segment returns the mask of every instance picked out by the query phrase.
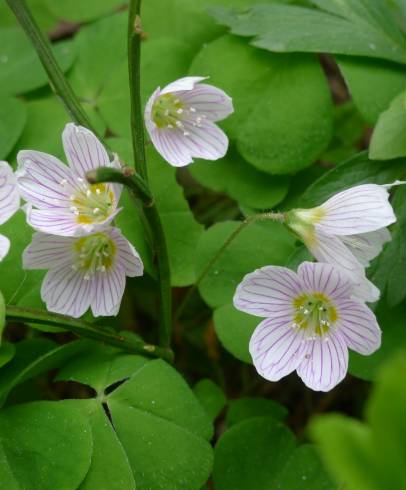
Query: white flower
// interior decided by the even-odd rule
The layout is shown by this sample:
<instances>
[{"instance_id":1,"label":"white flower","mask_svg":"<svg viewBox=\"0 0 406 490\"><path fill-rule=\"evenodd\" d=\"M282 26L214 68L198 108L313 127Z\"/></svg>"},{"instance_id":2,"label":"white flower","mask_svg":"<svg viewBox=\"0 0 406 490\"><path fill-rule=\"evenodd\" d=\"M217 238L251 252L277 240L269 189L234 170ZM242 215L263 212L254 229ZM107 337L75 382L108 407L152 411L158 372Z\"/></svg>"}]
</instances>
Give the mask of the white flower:
<instances>
[{"instance_id":1,"label":"white flower","mask_svg":"<svg viewBox=\"0 0 406 490\"><path fill-rule=\"evenodd\" d=\"M83 127L68 123L65 128L62 135L64 149L69 166L64 165L61 161L53 156L41 152L30 150L20 151L17 156L19 167L16 174L21 194L28 204L26 208L28 222L34 229L46 233L63 236L78 236L88 234L105 228L114 218L121 209L117 209L122 186L110 184L97 184L89 185L86 180L86 173L91 170L103 166L119 167L118 162L111 162L104 147L92 132Z\"/></svg>"},{"instance_id":2,"label":"white flower","mask_svg":"<svg viewBox=\"0 0 406 490\"><path fill-rule=\"evenodd\" d=\"M299 268L297 273L283 267L265 267L245 276L237 289L234 299L234 304L237 309L250 314L267 318L258 325L251 339L249 347L253 362L259 374L270 381L277 381L295 370L307 386L316 391L328 391L340 382L346 375L348 364L348 348L365 355L369 355L379 348L381 341L381 332L374 315L365 304L353 297L354 286L350 278L340 269L329 264L304 262Z\"/></svg>"},{"instance_id":3,"label":"white flower","mask_svg":"<svg viewBox=\"0 0 406 490\"><path fill-rule=\"evenodd\" d=\"M5 223L20 207L20 198L17 185L16 178L11 167L6 163L8 162L0 161L0 225ZM0 261L4 259L8 252L10 247L10 242L8 238L0 234Z\"/></svg>"},{"instance_id":4,"label":"white flower","mask_svg":"<svg viewBox=\"0 0 406 490\"><path fill-rule=\"evenodd\" d=\"M94 316L104 316L117 315L125 288L126 276L133 277L143 275L143 264L138 254L134 248L117 228L110 227L102 231L82 237L64 237L40 233L35 234L31 243L23 253L23 266L27 269L49 269L42 284L41 291L41 296L49 311L55 312L76 317L82 316L90 306Z\"/></svg>"},{"instance_id":5,"label":"white flower","mask_svg":"<svg viewBox=\"0 0 406 490\"><path fill-rule=\"evenodd\" d=\"M224 156L228 148L228 138L220 128L214 123L225 118L234 111L231 98L221 90L211 85L200 83L206 77L185 77L168 85L163 89L158 88L152 95L146 104L145 113L145 124L153 144L162 157L172 165L178 167L184 166L193 162L193 158L201 158L209 160L215 160Z\"/></svg>"},{"instance_id":6,"label":"white flower","mask_svg":"<svg viewBox=\"0 0 406 490\"><path fill-rule=\"evenodd\" d=\"M316 259L322 262L330 263L342 267L359 285L358 291L360 298L366 301L375 301L379 299L380 291L366 278L364 268L369 266L371 260L381 252L385 243L391 240L390 234L386 227L397 220L389 200L388 187L374 184L365 184L350 188L333 196L320 206L310 209L296 209L287 213L287 225L299 236Z\"/></svg>"}]
</instances>

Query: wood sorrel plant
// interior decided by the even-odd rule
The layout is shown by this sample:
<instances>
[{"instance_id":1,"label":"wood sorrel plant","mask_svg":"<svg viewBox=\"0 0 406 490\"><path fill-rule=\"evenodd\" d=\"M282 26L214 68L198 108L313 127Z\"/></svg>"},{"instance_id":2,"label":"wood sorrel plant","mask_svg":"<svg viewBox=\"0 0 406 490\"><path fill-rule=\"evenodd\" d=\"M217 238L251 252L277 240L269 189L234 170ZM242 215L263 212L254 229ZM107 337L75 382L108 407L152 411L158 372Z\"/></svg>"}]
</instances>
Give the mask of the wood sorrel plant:
<instances>
[{"instance_id":1,"label":"wood sorrel plant","mask_svg":"<svg viewBox=\"0 0 406 490\"><path fill-rule=\"evenodd\" d=\"M126 6L118 0L74 2L7 0L0 8L0 351L0 436L2 457L0 480L4 488L61 489L237 490L279 488L403 488L402 473L376 463L377 474L350 469L372 459L370 447L379 441L380 419L400 422L404 403L393 375L384 373L373 399L395 399L396 407L380 405L355 432L352 419L327 420L328 434L314 429L315 446L298 441L292 431L302 432L311 416L329 409L344 410L355 417L365 397L364 380L374 381L381 363L404 343L405 199L404 125L402 118L406 41L401 20L404 12L379 0L365 1L280 3L239 0L229 9L212 0L144 0L130 0ZM346 457L360 436L359 461L349 464ZM388 422L388 453L401 446ZM368 148L366 125L373 131L369 155L357 151ZM331 441L338 451L327 450Z\"/></svg>"}]
</instances>

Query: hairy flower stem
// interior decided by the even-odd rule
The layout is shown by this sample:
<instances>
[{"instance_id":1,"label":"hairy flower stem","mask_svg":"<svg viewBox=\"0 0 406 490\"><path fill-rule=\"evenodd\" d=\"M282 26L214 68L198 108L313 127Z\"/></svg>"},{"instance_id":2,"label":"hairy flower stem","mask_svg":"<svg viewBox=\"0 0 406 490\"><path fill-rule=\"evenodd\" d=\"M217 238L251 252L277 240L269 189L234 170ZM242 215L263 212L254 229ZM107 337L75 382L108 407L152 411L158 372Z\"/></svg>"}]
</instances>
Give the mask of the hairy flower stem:
<instances>
[{"instance_id":1,"label":"hairy flower stem","mask_svg":"<svg viewBox=\"0 0 406 490\"><path fill-rule=\"evenodd\" d=\"M141 5L141 0L130 0L129 4L128 27L128 63L129 79L131 99L131 121L132 139L135 168L142 178L147 181L148 179L145 153L144 132L142 111L140 81L141 38L142 32L140 13Z\"/></svg>"},{"instance_id":2,"label":"hairy flower stem","mask_svg":"<svg viewBox=\"0 0 406 490\"><path fill-rule=\"evenodd\" d=\"M247 217L234 231L233 231L207 264L206 265L198 277L194 285L187 292L174 315L174 322L177 322L200 284L217 261L228 247L241 232L249 225L255 222L271 220L283 223L285 220L285 213L267 212Z\"/></svg>"},{"instance_id":3,"label":"hairy flower stem","mask_svg":"<svg viewBox=\"0 0 406 490\"><path fill-rule=\"evenodd\" d=\"M44 68L48 76L51 88L64 104L65 108L73 120L78 124L87 127L97 134L90 122L77 97L72 89L54 56L48 41L39 28L24 0L5 0L11 9L33 45Z\"/></svg>"},{"instance_id":4,"label":"hairy flower stem","mask_svg":"<svg viewBox=\"0 0 406 490\"><path fill-rule=\"evenodd\" d=\"M67 316L36 309L7 306L6 311L6 320L46 325L62 328L71 332L78 336L100 341L112 346L120 348L128 352L155 358L161 358L171 362L173 361L173 353L169 348L165 348L149 344L117 334L100 326L96 326L91 323L80 320Z\"/></svg>"},{"instance_id":5,"label":"hairy flower stem","mask_svg":"<svg viewBox=\"0 0 406 490\"><path fill-rule=\"evenodd\" d=\"M128 62L130 87L131 121L132 136L135 170L147 183L147 170L145 152L143 117L142 113L140 79L141 36L142 34L140 14L141 0L130 0L129 5L128 38ZM172 328L172 305L170 268L166 240L158 210L152 200L150 205L144 207L144 213L150 227L154 251L157 259L158 281L160 296L160 344L167 347L170 343Z\"/></svg>"}]
</instances>

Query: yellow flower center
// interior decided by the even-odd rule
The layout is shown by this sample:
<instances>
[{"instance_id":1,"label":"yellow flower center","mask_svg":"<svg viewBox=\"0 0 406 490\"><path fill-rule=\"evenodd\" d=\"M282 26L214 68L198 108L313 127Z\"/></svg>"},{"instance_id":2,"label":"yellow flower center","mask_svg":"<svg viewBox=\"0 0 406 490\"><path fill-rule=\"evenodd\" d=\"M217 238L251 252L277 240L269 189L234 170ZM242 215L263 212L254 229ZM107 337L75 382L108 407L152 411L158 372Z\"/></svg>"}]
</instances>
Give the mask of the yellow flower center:
<instances>
[{"instance_id":1,"label":"yellow flower center","mask_svg":"<svg viewBox=\"0 0 406 490\"><path fill-rule=\"evenodd\" d=\"M112 268L117 249L115 244L111 238L105 233L96 233L91 235L77 239L74 243L75 261L73 268L85 273L84 279L89 280L95 273L99 272L103 273Z\"/></svg>"},{"instance_id":2,"label":"yellow flower center","mask_svg":"<svg viewBox=\"0 0 406 490\"><path fill-rule=\"evenodd\" d=\"M70 211L75 214L77 223L82 224L86 224L99 223L105 221L111 214L114 208L115 201L115 197L113 192L108 185L103 183L99 184L88 184L82 179L78 179L79 183L79 190L76 190L70 197L71 204Z\"/></svg>"},{"instance_id":3,"label":"yellow flower center","mask_svg":"<svg viewBox=\"0 0 406 490\"><path fill-rule=\"evenodd\" d=\"M158 97L155 101L152 108L152 119L158 128L167 128L171 129L177 127L181 128L183 125L182 120L184 112L184 105L181 100L173 94L169 93L168 94L164 94Z\"/></svg>"},{"instance_id":4,"label":"yellow flower center","mask_svg":"<svg viewBox=\"0 0 406 490\"><path fill-rule=\"evenodd\" d=\"M307 338L314 339L318 337L322 337L329 333L331 329L338 320L338 315L337 310L332 301L323 293L315 292L311 294L302 294L293 300L293 306L295 310L293 327L299 330L305 330Z\"/></svg>"}]
</instances>

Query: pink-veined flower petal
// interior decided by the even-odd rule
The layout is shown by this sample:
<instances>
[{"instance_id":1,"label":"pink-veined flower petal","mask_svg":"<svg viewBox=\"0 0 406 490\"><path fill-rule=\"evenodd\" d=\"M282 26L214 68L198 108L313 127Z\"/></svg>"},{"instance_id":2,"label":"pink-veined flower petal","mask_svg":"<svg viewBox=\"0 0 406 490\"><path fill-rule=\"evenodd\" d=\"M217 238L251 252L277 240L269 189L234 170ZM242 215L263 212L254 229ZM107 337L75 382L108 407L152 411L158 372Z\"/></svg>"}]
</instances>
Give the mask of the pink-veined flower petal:
<instances>
[{"instance_id":1,"label":"pink-veined flower petal","mask_svg":"<svg viewBox=\"0 0 406 490\"><path fill-rule=\"evenodd\" d=\"M41 287L41 298L46 304L48 310L50 311L68 315L77 318L83 315L87 310L94 299L96 292L93 282L89 280L84 280L84 273L73 270L70 264L66 266L55 268L47 272Z\"/></svg>"},{"instance_id":2,"label":"pink-veined flower petal","mask_svg":"<svg viewBox=\"0 0 406 490\"><path fill-rule=\"evenodd\" d=\"M255 367L259 374L268 380L276 382L296 369L302 360L305 353L304 330L298 331L292 329L292 321L269 319L267 318L259 324L250 340L249 349Z\"/></svg>"},{"instance_id":3,"label":"pink-veined flower petal","mask_svg":"<svg viewBox=\"0 0 406 490\"><path fill-rule=\"evenodd\" d=\"M100 316L114 316L118 314L125 287L125 273L121 268L115 267L106 273L97 273L95 277L92 280L95 290L95 295L91 304L92 312L95 317Z\"/></svg>"},{"instance_id":4,"label":"pink-veined flower petal","mask_svg":"<svg viewBox=\"0 0 406 490\"><path fill-rule=\"evenodd\" d=\"M338 330L349 348L363 355L369 355L376 351L381 346L381 331L375 317L374 313L362 303L349 299L343 299L338 302L339 314L339 319Z\"/></svg>"},{"instance_id":5,"label":"pink-veined flower petal","mask_svg":"<svg viewBox=\"0 0 406 490\"><path fill-rule=\"evenodd\" d=\"M21 195L25 200L36 206L40 209L53 209L57 211L64 208L69 208L70 204L67 183L70 188L77 186L68 167L55 157L41 152L30 150L21 150L16 157L19 165L16 174L17 180Z\"/></svg>"},{"instance_id":6,"label":"pink-veined flower petal","mask_svg":"<svg viewBox=\"0 0 406 490\"><path fill-rule=\"evenodd\" d=\"M200 84L192 90L184 93L178 94L184 104L195 109L199 115L205 115L209 120L214 121L222 120L234 112L232 100L224 91L216 87L206 84Z\"/></svg>"},{"instance_id":7,"label":"pink-veined flower petal","mask_svg":"<svg viewBox=\"0 0 406 490\"><path fill-rule=\"evenodd\" d=\"M349 297L353 289L353 282L349 276L345 272L330 264L324 263L303 262L298 269L298 275L306 290L310 292L320 292L331 298L336 299L342 297Z\"/></svg>"},{"instance_id":8,"label":"pink-veined flower petal","mask_svg":"<svg viewBox=\"0 0 406 490\"><path fill-rule=\"evenodd\" d=\"M178 136L172 129L155 129L150 134L151 139L156 149L167 162L176 167L180 167L185 166L193 162L193 160L188 149L183 144L183 136Z\"/></svg>"},{"instance_id":9,"label":"pink-veined flower petal","mask_svg":"<svg viewBox=\"0 0 406 490\"><path fill-rule=\"evenodd\" d=\"M195 85L204 80L208 77L194 76L188 76L177 80L165 86L160 92L160 94L164 94L181 91L190 91L194 89Z\"/></svg>"},{"instance_id":10,"label":"pink-veined flower petal","mask_svg":"<svg viewBox=\"0 0 406 490\"><path fill-rule=\"evenodd\" d=\"M0 261L2 261L8 253L10 248L10 242L8 238L3 235L0 234Z\"/></svg>"},{"instance_id":11,"label":"pink-veined flower petal","mask_svg":"<svg viewBox=\"0 0 406 490\"><path fill-rule=\"evenodd\" d=\"M37 231L53 235L68 236L74 236L77 231L78 226L76 222L76 218L74 214L68 212L62 209L61 211L57 213L52 209L34 209L31 205L27 205L24 207L27 217L27 223Z\"/></svg>"},{"instance_id":12,"label":"pink-veined flower petal","mask_svg":"<svg viewBox=\"0 0 406 490\"><path fill-rule=\"evenodd\" d=\"M387 226L395 222L396 218L389 200L389 194L384 186L373 184L365 184L350 188L333 196L324 203L320 207L324 214L316 226L325 233L337 235L352 235L370 232Z\"/></svg>"},{"instance_id":13,"label":"pink-veined flower petal","mask_svg":"<svg viewBox=\"0 0 406 490\"><path fill-rule=\"evenodd\" d=\"M127 277L135 277L143 275L143 263L138 253L133 246L122 234L120 230L116 228L109 229L109 235L114 241L117 247L117 266L121 268Z\"/></svg>"},{"instance_id":14,"label":"pink-veined flower petal","mask_svg":"<svg viewBox=\"0 0 406 490\"><path fill-rule=\"evenodd\" d=\"M370 265L370 261L380 254L385 244L391 240L391 235L387 228L383 228L378 230L360 235L340 236L341 239L355 257L364 267L368 267Z\"/></svg>"},{"instance_id":15,"label":"pink-veined flower petal","mask_svg":"<svg viewBox=\"0 0 406 490\"><path fill-rule=\"evenodd\" d=\"M353 291L353 295L364 301L370 302L374 302L378 300L380 296L380 291L366 278L364 269L362 265L346 246L345 246L340 237L327 235L318 230L315 235L315 241L307 245L310 251L318 261L334 265L345 271L350 277L354 284Z\"/></svg>"},{"instance_id":16,"label":"pink-veined flower petal","mask_svg":"<svg viewBox=\"0 0 406 490\"><path fill-rule=\"evenodd\" d=\"M345 377L348 367L348 350L345 341L338 333L329 335L327 341L325 337L306 342L307 349L305 356L297 369L297 373L306 385L314 391L328 391L335 387Z\"/></svg>"},{"instance_id":17,"label":"pink-veined flower petal","mask_svg":"<svg viewBox=\"0 0 406 490\"><path fill-rule=\"evenodd\" d=\"M12 169L8 163L0 160L0 224L4 223L19 209L20 201L19 190L18 190L16 177Z\"/></svg>"},{"instance_id":18,"label":"pink-veined flower petal","mask_svg":"<svg viewBox=\"0 0 406 490\"><path fill-rule=\"evenodd\" d=\"M75 238L64 237L42 233L35 233L30 244L23 252L23 265L24 269L41 269L58 268L66 266L73 263L73 247L75 240Z\"/></svg>"},{"instance_id":19,"label":"pink-veined flower petal","mask_svg":"<svg viewBox=\"0 0 406 490\"><path fill-rule=\"evenodd\" d=\"M209 160L216 160L224 157L228 149L229 141L224 131L211 121L207 120L203 120L199 126L194 126L190 121L184 121L184 126L187 136L178 131L179 138L184 146L189 152L191 157Z\"/></svg>"},{"instance_id":20,"label":"pink-veined flower petal","mask_svg":"<svg viewBox=\"0 0 406 490\"><path fill-rule=\"evenodd\" d=\"M79 177L84 178L87 171L103 166L111 166L109 157L104 147L95 135L90 131L83 127L70 123L66 125L62 135L62 139L65 152L70 168Z\"/></svg>"},{"instance_id":21,"label":"pink-veined flower petal","mask_svg":"<svg viewBox=\"0 0 406 490\"><path fill-rule=\"evenodd\" d=\"M258 316L276 318L285 317L285 321L292 316L293 308L292 302L302 291L301 285L297 274L284 267L272 266L268 266L257 270L245 276L237 288L233 301L236 308L247 313Z\"/></svg>"}]
</instances>

